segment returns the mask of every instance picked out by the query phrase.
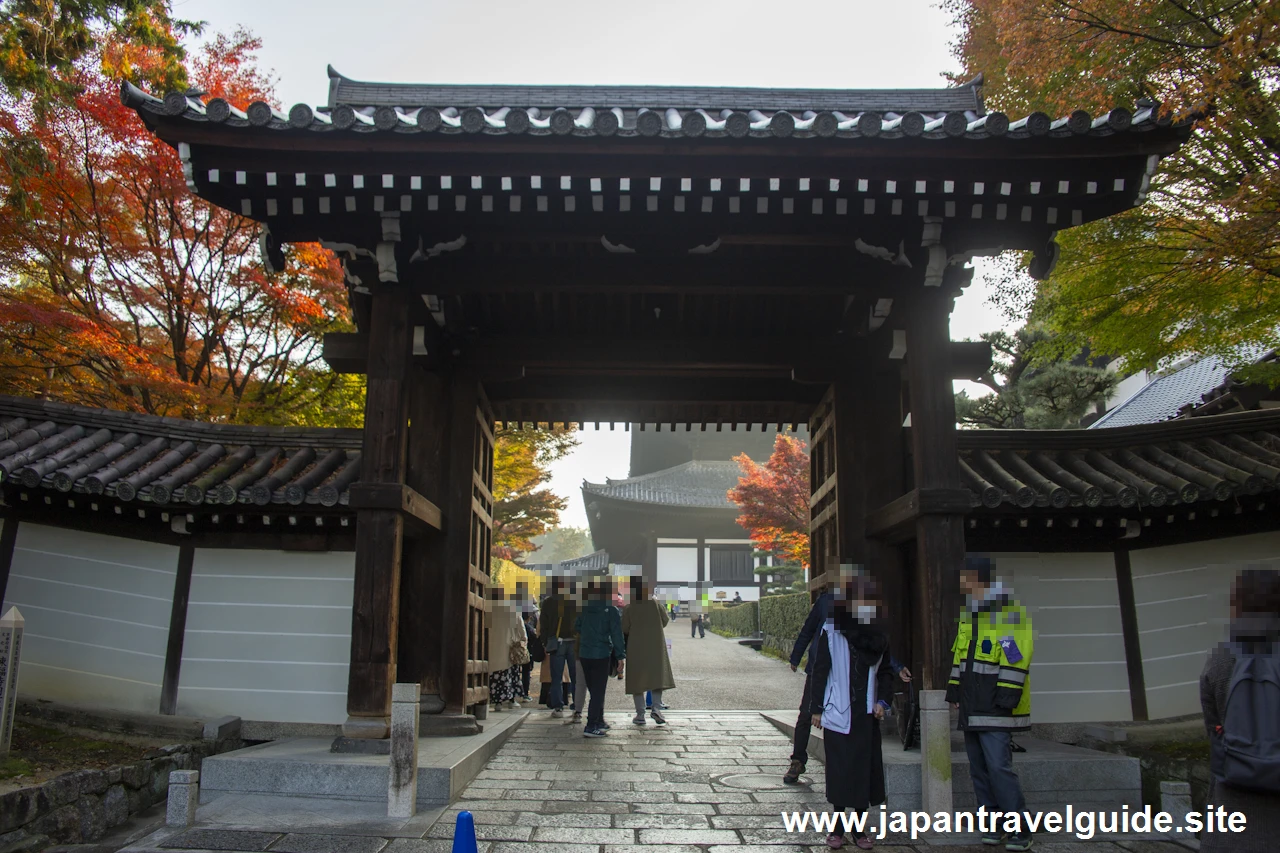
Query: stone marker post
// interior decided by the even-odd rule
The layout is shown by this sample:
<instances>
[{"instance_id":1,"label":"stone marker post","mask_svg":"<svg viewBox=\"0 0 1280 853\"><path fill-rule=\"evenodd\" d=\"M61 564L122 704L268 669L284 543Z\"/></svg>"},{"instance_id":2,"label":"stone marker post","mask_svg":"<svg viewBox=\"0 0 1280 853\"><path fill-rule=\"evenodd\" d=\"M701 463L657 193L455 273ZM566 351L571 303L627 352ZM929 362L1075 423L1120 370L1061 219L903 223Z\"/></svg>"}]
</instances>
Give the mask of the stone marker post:
<instances>
[{"instance_id":1,"label":"stone marker post","mask_svg":"<svg viewBox=\"0 0 1280 853\"><path fill-rule=\"evenodd\" d=\"M14 716L16 711L17 688L24 623L24 619L16 607L11 607L0 620L0 756L7 755L10 750Z\"/></svg>"},{"instance_id":2,"label":"stone marker post","mask_svg":"<svg viewBox=\"0 0 1280 853\"><path fill-rule=\"evenodd\" d=\"M412 817L416 812L416 802L418 771L418 754L420 685L416 683L397 683L393 685L391 716L388 803L388 817Z\"/></svg>"},{"instance_id":3,"label":"stone marker post","mask_svg":"<svg viewBox=\"0 0 1280 853\"><path fill-rule=\"evenodd\" d=\"M192 826L195 822L199 796L199 770L175 770L170 772L166 808L166 826L185 827Z\"/></svg>"},{"instance_id":4,"label":"stone marker post","mask_svg":"<svg viewBox=\"0 0 1280 853\"><path fill-rule=\"evenodd\" d=\"M1160 785L1161 795L1160 811L1169 812L1177 826L1183 824L1186 815L1196 810L1192 802L1190 783L1182 781L1162 781Z\"/></svg>"},{"instance_id":5,"label":"stone marker post","mask_svg":"<svg viewBox=\"0 0 1280 853\"><path fill-rule=\"evenodd\" d=\"M921 790L922 810L929 813L952 812L953 808L950 711L944 690L922 690L920 694L921 722Z\"/></svg>"}]
</instances>

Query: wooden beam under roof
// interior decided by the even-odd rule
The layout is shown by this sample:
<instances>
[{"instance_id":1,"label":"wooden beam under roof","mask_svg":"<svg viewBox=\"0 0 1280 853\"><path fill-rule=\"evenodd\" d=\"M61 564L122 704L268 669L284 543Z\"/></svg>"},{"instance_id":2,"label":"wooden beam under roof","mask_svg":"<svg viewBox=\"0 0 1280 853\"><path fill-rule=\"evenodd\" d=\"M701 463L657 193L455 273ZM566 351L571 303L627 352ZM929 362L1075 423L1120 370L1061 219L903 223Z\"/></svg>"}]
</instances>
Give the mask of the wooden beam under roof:
<instances>
[{"instance_id":1,"label":"wooden beam under roof","mask_svg":"<svg viewBox=\"0 0 1280 853\"><path fill-rule=\"evenodd\" d=\"M780 379L790 379L796 370L808 375L825 370L831 372L855 359L845 340L820 341L785 338L757 340L729 340L638 338L566 339L553 337L481 338L449 343L460 352L457 360L490 377L510 376L507 381L542 375L579 376L607 375L622 376L730 375L736 370L747 376L773 372ZM364 333L329 333L324 336L323 356L333 370L344 373L362 373L370 345ZM951 342L951 377L970 380L990 367L991 349L987 342Z\"/></svg>"}]
</instances>

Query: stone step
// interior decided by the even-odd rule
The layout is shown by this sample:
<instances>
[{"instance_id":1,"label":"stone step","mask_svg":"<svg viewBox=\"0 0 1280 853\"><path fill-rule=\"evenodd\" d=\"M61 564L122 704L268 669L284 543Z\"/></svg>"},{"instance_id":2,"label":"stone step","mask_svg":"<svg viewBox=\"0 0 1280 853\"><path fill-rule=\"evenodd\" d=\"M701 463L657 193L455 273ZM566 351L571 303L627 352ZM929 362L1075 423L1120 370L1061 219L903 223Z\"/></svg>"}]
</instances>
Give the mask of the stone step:
<instances>
[{"instance_id":1,"label":"stone step","mask_svg":"<svg viewBox=\"0 0 1280 853\"><path fill-rule=\"evenodd\" d=\"M263 794L386 802L388 794L388 755L331 752L332 738L288 738L206 758L201 767L202 802L206 794ZM506 712L489 716L482 733L468 736L420 737L417 801L419 807L443 806L457 796L523 722L528 712Z\"/></svg>"},{"instance_id":2,"label":"stone step","mask_svg":"<svg viewBox=\"0 0 1280 853\"><path fill-rule=\"evenodd\" d=\"M1015 742L1028 751L1014 754L1014 767L1019 776L1028 807L1041 811L1062 810L1069 804L1078 808L1119 807L1126 804L1132 807L1141 807L1141 773L1139 759L1066 745L1015 734ZM919 749L903 750L900 741L887 737L882 742L887 791L890 808L898 810L919 809L921 802L921 754ZM970 778L968 758L963 745L963 733L953 731L952 754L953 805L956 810L971 810L977 807ZM796 712L764 712L765 718L789 737L794 737ZM810 734L809 756L822 762L825 751L821 730L815 730Z\"/></svg>"}]
</instances>

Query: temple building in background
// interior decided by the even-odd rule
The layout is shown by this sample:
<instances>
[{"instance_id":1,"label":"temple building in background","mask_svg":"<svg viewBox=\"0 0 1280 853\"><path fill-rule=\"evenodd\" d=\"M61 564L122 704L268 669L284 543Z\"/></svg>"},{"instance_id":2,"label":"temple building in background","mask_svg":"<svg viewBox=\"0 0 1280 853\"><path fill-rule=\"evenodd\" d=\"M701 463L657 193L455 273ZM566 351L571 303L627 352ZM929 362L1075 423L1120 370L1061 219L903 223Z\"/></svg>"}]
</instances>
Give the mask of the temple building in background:
<instances>
[{"instance_id":1,"label":"temple building in background","mask_svg":"<svg viewBox=\"0 0 1280 853\"><path fill-rule=\"evenodd\" d=\"M629 478L596 483L584 482L582 492L594 547L607 551L613 564L639 566L661 599L688 601L705 592L713 600L757 600L769 576L755 570L768 564L768 558L757 557L746 530L736 522L740 510L727 498L727 491L737 485L743 470L733 457L744 453L760 464L770 457L777 433L772 427L762 430L758 425L702 430L671 429L670 425L632 424ZM791 435L807 440L807 430L803 427Z\"/></svg>"}]
</instances>

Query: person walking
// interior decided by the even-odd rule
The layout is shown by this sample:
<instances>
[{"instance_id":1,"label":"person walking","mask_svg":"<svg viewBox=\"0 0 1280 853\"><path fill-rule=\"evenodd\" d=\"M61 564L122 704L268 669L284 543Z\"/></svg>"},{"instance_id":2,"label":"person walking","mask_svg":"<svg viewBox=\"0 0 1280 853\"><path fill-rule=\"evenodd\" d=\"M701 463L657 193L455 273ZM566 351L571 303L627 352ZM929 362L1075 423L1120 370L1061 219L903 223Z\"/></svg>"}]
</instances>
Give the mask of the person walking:
<instances>
[{"instance_id":1,"label":"person walking","mask_svg":"<svg viewBox=\"0 0 1280 853\"><path fill-rule=\"evenodd\" d=\"M595 581L589 586L584 607L575 620L575 625L579 638L579 659L582 663L589 699L586 721L583 731L584 737L606 737L608 728L603 717L605 695L610 674L611 659L617 659L617 674L624 674L626 651L620 611L610 601L609 582Z\"/></svg>"},{"instance_id":2,"label":"person walking","mask_svg":"<svg viewBox=\"0 0 1280 853\"><path fill-rule=\"evenodd\" d=\"M632 602L622 611L622 630L630 662L625 672L625 692L633 697L635 708L634 725L641 726L646 724L646 702L651 705L650 714L656 725L665 726L668 722L661 712L663 692L676 687L667 651L664 630L670 621L665 607L659 602L648 597L651 592L640 577L631 577Z\"/></svg>"},{"instance_id":3,"label":"person walking","mask_svg":"<svg viewBox=\"0 0 1280 853\"><path fill-rule=\"evenodd\" d=\"M1029 730L1031 702L1029 671L1033 653L1032 623L1026 611L995 576L993 563L988 557L968 555L960 574L960 586L967 599L953 646L953 665L945 699L959 709L959 720L964 738L977 805L1007 813L1024 813L1026 804L1018 776L1013 767L1012 732ZM1032 848L1032 835L1026 830L1010 834L995 829L983 834L982 842L992 847L1004 842L1006 851L1024 851Z\"/></svg>"},{"instance_id":4,"label":"person walking","mask_svg":"<svg viewBox=\"0 0 1280 853\"><path fill-rule=\"evenodd\" d=\"M1247 816L1244 832L1202 832L1199 839L1201 853L1261 853L1276 850L1280 829L1280 671L1280 570L1255 568L1242 571L1232 585L1229 641L1211 652L1200 678L1201 702L1211 747L1211 780L1207 802L1223 808L1227 813L1240 812Z\"/></svg>"},{"instance_id":5,"label":"person walking","mask_svg":"<svg viewBox=\"0 0 1280 853\"><path fill-rule=\"evenodd\" d=\"M792 753L789 767L783 777L783 782L787 784L797 784L807 765L812 715L810 708L812 679L811 672L822 629L831 615L833 595L829 590L820 594L814 602L791 651L789 663L792 672L798 671L800 664L804 661L805 682L794 732ZM889 665L892 672L904 682L910 682L912 676L910 670L889 656Z\"/></svg>"},{"instance_id":6,"label":"person walking","mask_svg":"<svg viewBox=\"0 0 1280 853\"><path fill-rule=\"evenodd\" d=\"M543 602L539 620L540 639L550 661L548 705L554 718L564 717L565 694L562 682L567 668L570 685L570 698L573 694L572 685L575 679L576 659L575 625L578 614L577 606L564 578L554 578L552 586L552 591Z\"/></svg>"},{"instance_id":7,"label":"person walking","mask_svg":"<svg viewBox=\"0 0 1280 853\"><path fill-rule=\"evenodd\" d=\"M545 651L537 634L536 621L537 611L536 610L527 610L522 613L523 624L526 636L526 645L530 658L528 662L523 664L521 668L521 698L523 702L532 702L534 698L530 695L532 670L535 663L540 664L545 658Z\"/></svg>"},{"instance_id":8,"label":"person walking","mask_svg":"<svg viewBox=\"0 0 1280 853\"><path fill-rule=\"evenodd\" d=\"M520 667L529 660L526 629L518 609L506 600L503 588L499 586L490 587L490 606L487 615L487 634L489 658L489 674L490 702L493 710L506 710L520 707L515 701L520 692Z\"/></svg>"},{"instance_id":9,"label":"person walking","mask_svg":"<svg viewBox=\"0 0 1280 853\"><path fill-rule=\"evenodd\" d=\"M691 622L691 638L698 637L705 638L705 630L704 617L699 605L696 610L691 612L690 618Z\"/></svg>"},{"instance_id":10,"label":"person walking","mask_svg":"<svg viewBox=\"0 0 1280 853\"><path fill-rule=\"evenodd\" d=\"M812 687L810 703L811 725L824 729L826 797L837 813L851 809L860 815L886 800L880 724L888 708L893 687L887 634L874 622L877 611L875 585L868 575L858 574L843 579L833 592L830 617L825 622L817 640L811 675ZM839 825L827 838L828 847L839 850L846 841L843 827ZM865 832L858 832L853 840L860 849L871 849L874 844Z\"/></svg>"}]
</instances>

